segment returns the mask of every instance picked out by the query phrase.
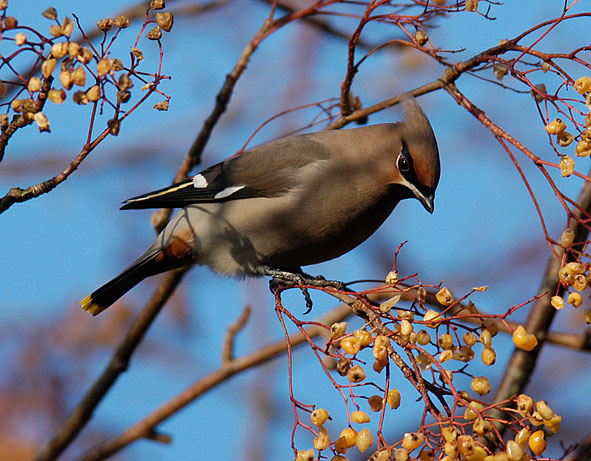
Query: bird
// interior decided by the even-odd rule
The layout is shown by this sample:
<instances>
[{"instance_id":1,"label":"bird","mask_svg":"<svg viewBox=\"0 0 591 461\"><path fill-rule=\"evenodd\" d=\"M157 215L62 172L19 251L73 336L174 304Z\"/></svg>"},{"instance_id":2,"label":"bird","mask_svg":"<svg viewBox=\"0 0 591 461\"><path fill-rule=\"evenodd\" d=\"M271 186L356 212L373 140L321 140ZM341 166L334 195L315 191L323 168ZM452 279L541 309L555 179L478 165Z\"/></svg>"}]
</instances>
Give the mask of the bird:
<instances>
[{"instance_id":1,"label":"bird","mask_svg":"<svg viewBox=\"0 0 591 461\"><path fill-rule=\"evenodd\" d=\"M81 307L93 315L99 314L148 276L192 265L207 266L220 275L245 277L284 274L303 274L302 267L334 259L357 247L378 229L402 199L416 198L429 213L433 213L435 192L440 176L440 160L436 139L429 120L413 96L404 96L405 118L402 122L378 124L343 130L327 130L278 139L214 165L174 185L126 200L120 209L181 208L144 253L120 274L81 301Z\"/></svg>"}]
</instances>

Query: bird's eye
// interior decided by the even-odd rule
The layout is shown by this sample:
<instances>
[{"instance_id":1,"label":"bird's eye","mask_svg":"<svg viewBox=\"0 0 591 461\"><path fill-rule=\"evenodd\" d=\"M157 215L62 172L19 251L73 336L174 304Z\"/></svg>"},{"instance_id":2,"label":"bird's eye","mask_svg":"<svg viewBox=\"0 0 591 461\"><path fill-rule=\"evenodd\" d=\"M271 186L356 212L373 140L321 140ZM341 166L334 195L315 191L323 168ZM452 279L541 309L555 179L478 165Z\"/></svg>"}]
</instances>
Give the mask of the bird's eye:
<instances>
[{"instance_id":1,"label":"bird's eye","mask_svg":"<svg viewBox=\"0 0 591 461\"><path fill-rule=\"evenodd\" d=\"M398 159L398 167L400 171L405 173L406 172L410 171L410 163L406 157L402 154L401 154Z\"/></svg>"}]
</instances>

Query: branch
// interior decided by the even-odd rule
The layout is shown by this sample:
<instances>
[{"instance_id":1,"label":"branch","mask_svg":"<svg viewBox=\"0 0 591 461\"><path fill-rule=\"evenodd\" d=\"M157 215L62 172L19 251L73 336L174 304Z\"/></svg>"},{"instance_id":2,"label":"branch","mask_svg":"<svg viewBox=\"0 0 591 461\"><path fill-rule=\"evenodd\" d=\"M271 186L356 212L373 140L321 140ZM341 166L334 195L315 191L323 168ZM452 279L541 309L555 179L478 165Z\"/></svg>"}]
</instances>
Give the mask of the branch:
<instances>
[{"instance_id":1,"label":"branch","mask_svg":"<svg viewBox=\"0 0 591 461\"><path fill-rule=\"evenodd\" d=\"M261 365L282 354L287 350L287 342L283 339L240 358L223 361L221 366L215 371L197 381L163 405L116 437L96 447L89 450L81 456L79 461L94 461L104 459L112 455L131 443L141 438L147 437L154 429L159 424L216 386L243 371ZM292 347L307 343L308 338L324 335L327 330L318 326L313 326L306 329L306 334L296 333L289 337L289 342ZM318 322L329 325L342 320L351 314L351 308L347 305L341 305L322 317Z\"/></svg>"},{"instance_id":2,"label":"branch","mask_svg":"<svg viewBox=\"0 0 591 461\"><path fill-rule=\"evenodd\" d=\"M115 351L107 367L86 393L76 408L72 411L54 437L45 444L35 461L47 461L56 459L84 427L91 418L95 409L115 382L121 373L127 370L131 356L141 341L154 320L181 280L186 270L181 269L174 272L170 272L154 293L144 308L138 315L129 331Z\"/></svg>"},{"instance_id":3,"label":"branch","mask_svg":"<svg viewBox=\"0 0 591 461\"><path fill-rule=\"evenodd\" d=\"M525 388L534 370L538 356L544 344L547 340L550 327L557 310L549 304L551 297L555 294L561 296L565 289L560 283L558 273L561 266L561 259L551 255L541 286L538 292L544 295L535 302L528 316L525 327L528 332L536 335L540 344L533 351L527 352L519 349L515 349L510 359L503 377L498 387L494 398L495 402L500 401L522 392ZM574 213L580 215L584 212L588 214L591 210L591 183L585 182L577 202L579 206ZM574 215L570 220L569 226L575 233L575 243L586 241L588 234L588 229Z\"/></svg>"},{"instance_id":4,"label":"branch","mask_svg":"<svg viewBox=\"0 0 591 461\"><path fill-rule=\"evenodd\" d=\"M68 178L78 167L82 162L110 133L110 128L107 128L91 142L87 143L73 161L61 172L57 175L47 180L24 189L17 187L13 187L5 196L0 199L0 215L14 204L27 201L49 192ZM128 111L118 119L120 123L133 113L156 89L153 85L140 100ZM93 113L96 109L98 103L94 102Z\"/></svg>"}]
</instances>

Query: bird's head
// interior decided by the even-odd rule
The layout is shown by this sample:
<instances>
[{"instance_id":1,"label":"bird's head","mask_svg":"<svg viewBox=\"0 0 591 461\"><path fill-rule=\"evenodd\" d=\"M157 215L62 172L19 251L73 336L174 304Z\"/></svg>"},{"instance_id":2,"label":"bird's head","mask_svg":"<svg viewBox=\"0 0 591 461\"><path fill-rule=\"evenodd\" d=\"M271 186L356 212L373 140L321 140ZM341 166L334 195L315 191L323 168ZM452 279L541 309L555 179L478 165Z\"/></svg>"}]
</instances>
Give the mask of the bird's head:
<instances>
[{"instance_id":1,"label":"bird's head","mask_svg":"<svg viewBox=\"0 0 591 461\"><path fill-rule=\"evenodd\" d=\"M406 198L416 197L431 214L434 208L434 196L440 175L440 165L438 149L434 133L429 121L419 105L413 97L407 97L404 101L406 116L404 122L400 124L400 151L396 157L396 168L399 175L395 184L398 194Z\"/></svg>"}]
</instances>

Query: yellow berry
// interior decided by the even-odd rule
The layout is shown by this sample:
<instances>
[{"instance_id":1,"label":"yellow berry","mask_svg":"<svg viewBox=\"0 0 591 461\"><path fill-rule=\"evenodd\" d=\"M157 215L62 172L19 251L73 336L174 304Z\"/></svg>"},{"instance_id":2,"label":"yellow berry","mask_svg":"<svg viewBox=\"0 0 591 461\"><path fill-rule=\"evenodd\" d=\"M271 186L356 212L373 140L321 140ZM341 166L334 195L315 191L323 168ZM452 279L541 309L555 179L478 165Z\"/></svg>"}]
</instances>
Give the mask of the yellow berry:
<instances>
[{"instance_id":1,"label":"yellow berry","mask_svg":"<svg viewBox=\"0 0 591 461\"><path fill-rule=\"evenodd\" d=\"M459 452L457 444L455 440L451 442L446 442L444 446L444 451L447 456L452 459L457 459L459 456Z\"/></svg>"},{"instance_id":2,"label":"yellow berry","mask_svg":"<svg viewBox=\"0 0 591 461\"><path fill-rule=\"evenodd\" d=\"M544 424L544 420L540 414L537 410L534 410L528 418L531 424L535 426L540 426Z\"/></svg>"},{"instance_id":3,"label":"yellow berry","mask_svg":"<svg viewBox=\"0 0 591 461\"><path fill-rule=\"evenodd\" d=\"M347 377L351 382L356 383L363 381L366 377L366 375L363 369L360 365L355 365L349 369L348 374L347 372Z\"/></svg>"},{"instance_id":4,"label":"yellow berry","mask_svg":"<svg viewBox=\"0 0 591 461\"><path fill-rule=\"evenodd\" d=\"M372 350L374 358L378 361L383 363L387 363L388 354L388 350L386 346L376 345L374 345Z\"/></svg>"},{"instance_id":5,"label":"yellow berry","mask_svg":"<svg viewBox=\"0 0 591 461\"><path fill-rule=\"evenodd\" d=\"M70 54L70 56L75 57L79 54L81 50L81 46L76 42L72 42L74 41L68 43L68 54Z\"/></svg>"},{"instance_id":6,"label":"yellow berry","mask_svg":"<svg viewBox=\"0 0 591 461\"><path fill-rule=\"evenodd\" d=\"M346 333L347 323L348 322L338 322L331 325L331 338L334 340L338 339Z\"/></svg>"},{"instance_id":7,"label":"yellow berry","mask_svg":"<svg viewBox=\"0 0 591 461\"><path fill-rule=\"evenodd\" d=\"M73 82L72 81L72 74L68 71L61 71L59 75L59 78L60 82L65 89L68 90L72 87Z\"/></svg>"},{"instance_id":8,"label":"yellow berry","mask_svg":"<svg viewBox=\"0 0 591 461\"><path fill-rule=\"evenodd\" d=\"M413 327L411 323L407 320L405 319L400 321L400 333L405 337L410 335L413 331Z\"/></svg>"},{"instance_id":9,"label":"yellow berry","mask_svg":"<svg viewBox=\"0 0 591 461\"><path fill-rule=\"evenodd\" d=\"M585 76L580 78L575 81L574 86L575 90L580 94L584 94L590 91L591 89L591 78L587 76Z\"/></svg>"},{"instance_id":10,"label":"yellow berry","mask_svg":"<svg viewBox=\"0 0 591 461\"><path fill-rule=\"evenodd\" d=\"M468 12L476 12L478 9L478 5L479 1L477 0L466 0L465 5L465 10Z\"/></svg>"},{"instance_id":11,"label":"yellow berry","mask_svg":"<svg viewBox=\"0 0 591 461\"><path fill-rule=\"evenodd\" d=\"M310 449L306 450L298 451L296 458L296 461L314 461L315 454L313 449Z\"/></svg>"},{"instance_id":12,"label":"yellow berry","mask_svg":"<svg viewBox=\"0 0 591 461\"><path fill-rule=\"evenodd\" d=\"M386 313L390 311L399 301L401 299L401 295L396 295L391 298L385 301L380 304L379 308L382 313Z\"/></svg>"},{"instance_id":13,"label":"yellow berry","mask_svg":"<svg viewBox=\"0 0 591 461\"><path fill-rule=\"evenodd\" d=\"M475 450L475 445L472 436L468 435L459 436L456 442L457 444L458 450L462 456L467 457L472 456Z\"/></svg>"},{"instance_id":14,"label":"yellow berry","mask_svg":"<svg viewBox=\"0 0 591 461\"><path fill-rule=\"evenodd\" d=\"M557 136L557 141L560 147L566 147L570 145L574 140L574 136L570 133L566 131L564 131Z\"/></svg>"},{"instance_id":15,"label":"yellow berry","mask_svg":"<svg viewBox=\"0 0 591 461\"><path fill-rule=\"evenodd\" d=\"M389 449L385 448L376 453L372 459L372 461L389 461L390 459L390 454Z\"/></svg>"},{"instance_id":16,"label":"yellow berry","mask_svg":"<svg viewBox=\"0 0 591 461\"><path fill-rule=\"evenodd\" d=\"M485 328L486 329L483 329L480 335L480 342L486 347L491 347L492 345L492 336L491 331Z\"/></svg>"},{"instance_id":17,"label":"yellow berry","mask_svg":"<svg viewBox=\"0 0 591 461\"><path fill-rule=\"evenodd\" d=\"M373 339L371 333L364 329L357 329L353 334L354 336L360 340L361 346L362 348L368 346L372 343Z\"/></svg>"},{"instance_id":18,"label":"yellow berry","mask_svg":"<svg viewBox=\"0 0 591 461\"><path fill-rule=\"evenodd\" d=\"M21 46L25 44L27 39L27 37L25 33L20 32L15 34L14 39L15 43L17 46Z\"/></svg>"},{"instance_id":19,"label":"yellow berry","mask_svg":"<svg viewBox=\"0 0 591 461\"><path fill-rule=\"evenodd\" d=\"M474 445L474 450L471 455L465 457L466 461L485 461L486 458L488 454L484 448L480 446L476 445Z\"/></svg>"},{"instance_id":20,"label":"yellow berry","mask_svg":"<svg viewBox=\"0 0 591 461\"><path fill-rule=\"evenodd\" d=\"M566 228L561 235L561 245L565 248L569 247L573 242L574 240L575 235L573 230L569 228ZM591 150L591 146L590 144L590 148Z\"/></svg>"},{"instance_id":21,"label":"yellow berry","mask_svg":"<svg viewBox=\"0 0 591 461\"><path fill-rule=\"evenodd\" d=\"M63 103L66 99L66 92L62 89L58 90L54 88L52 88L48 93L48 99L54 103L59 104Z\"/></svg>"},{"instance_id":22,"label":"yellow berry","mask_svg":"<svg viewBox=\"0 0 591 461\"><path fill-rule=\"evenodd\" d=\"M544 431L540 430L535 432L529 437L529 441L528 443L531 451L536 455L540 455L545 450L546 446Z\"/></svg>"},{"instance_id":23,"label":"yellow berry","mask_svg":"<svg viewBox=\"0 0 591 461\"><path fill-rule=\"evenodd\" d=\"M515 436L515 440L518 444L524 448L527 444L529 438L531 434L531 432L528 428L524 428L520 430L520 432Z\"/></svg>"},{"instance_id":24,"label":"yellow berry","mask_svg":"<svg viewBox=\"0 0 591 461\"><path fill-rule=\"evenodd\" d=\"M471 347L472 346L477 342L477 337L474 333L470 332L467 332L463 334L463 339L465 344Z\"/></svg>"},{"instance_id":25,"label":"yellow berry","mask_svg":"<svg viewBox=\"0 0 591 461\"><path fill-rule=\"evenodd\" d=\"M398 448L394 450L394 460L397 461L407 461L409 458L409 451L403 448Z\"/></svg>"},{"instance_id":26,"label":"yellow berry","mask_svg":"<svg viewBox=\"0 0 591 461\"><path fill-rule=\"evenodd\" d=\"M427 370L431 368L433 364L430 357L429 357L423 353L419 353L416 358L417 363L421 369L423 371Z\"/></svg>"},{"instance_id":27,"label":"yellow berry","mask_svg":"<svg viewBox=\"0 0 591 461\"><path fill-rule=\"evenodd\" d=\"M408 432L410 433L405 433L403 439L402 443L402 447L410 451L411 451L421 446L424 441L425 437L423 433L419 432Z\"/></svg>"},{"instance_id":28,"label":"yellow berry","mask_svg":"<svg viewBox=\"0 0 591 461\"><path fill-rule=\"evenodd\" d=\"M425 302L427 293L425 288L422 286L421 286L416 290L415 300L421 304Z\"/></svg>"},{"instance_id":29,"label":"yellow berry","mask_svg":"<svg viewBox=\"0 0 591 461\"><path fill-rule=\"evenodd\" d=\"M467 406L464 413L464 418L468 420L472 420L476 419L479 415L478 414L475 410L479 411L483 409L483 405L477 402L471 402L469 407Z\"/></svg>"},{"instance_id":30,"label":"yellow berry","mask_svg":"<svg viewBox=\"0 0 591 461\"><path fill-rule=\"evenodd\" d=\"M368 403L370 406L371 411L376 412L381 411L383 407L384 401L384 399L380 396L376 395L373 395L368 398Z\"/></svg>"},{"instance_id":31,"label":"yellow berry","mask_svg":"<svg viewBox=\"0 0 591 461\"><path fill-rule=\"evenodd\" d=\"M492 338L493 337L498 333L498 324L496 320L494 319L484 319L483 322L484 327L490 332Z\"/></svg>"},{"instance_id":32,"label":"yellow berry","mask_svg":"<svg viewBox=\"0 0 591 461\"><path fill-rule=\"evenodd\" d=\"M426 310L428 311L424 314L423 321L427 322L427 326L432 328L436 328L442 320L441 314L440 314L433 310Z\"/></svg>"},{"instance_id":33,"label":"yellow berry","mask_svg":"<svg viewBox=\"0 0 591 461\"><path fill-rule=\"evenodd\" d=\"M552 296L551 301L551 305L557 310L559 310L563 308L564 306L564 301L562 297L560 296Z\"/></svg>"},{"instance_id":34,"label":"yellow berry","mask_svg":"<svg viewBox=\"0 0 591 461\"><path fill-rule=\"evenodd\" d=\"M41 79L38 77L31 77L28 83L27 87L30 92L36 92L40 90L41 88Z\"/></svg>"},{"instance_id":35,"label":"yellow berry","mask_svg":"<svg viewBox=\"0 0 591 461\"><path fill-rule=\"evenodd\" d=\"M355 431L351 428L346 428L341 431L340 437L345 439L345 444L346 448L349 448L355 445L357 436L357 432Z\"/></svg>"},{"instance_id":36,"label":"yellow berry","mask_svg":"<svg viewBox=\"0 0 591 461\"><path fill-rule=\"evenodd\" d=\"M54 58L59 59L63 57L67 54L68 50L68 43L66 42L62 42L60 43L56 43L52 45L51 50L51 54Z\"/></svg>"},{"instance_id":37,"label":"yellow berry","mask_svg":"<svg viewBox=\"0 0 591 461\"><path fill-rule=\"evenodd\" d=\"M88 48L83 46L76 57L77 60L84 64L88 63L89 62L93 59L93 55L92 51Z\"/></svg>"},{"instance_id":38,"label":"yellow berry","mask_svg":"<svg viewBox=\"0 0 591 461\"><path fill-rule=\"evenodd\" d=\"M446 350L451 349L453 346L453 337L449 334L443 334L438 338L438 343L440 347Z\"/></svg>"},{"instance_id":39,"label":"yellow berry","mask_svg":"<svg viewBox=\"0 0 591 461\"><path fill-rule=\"evenodd\" d=\"M361 342L358 337L353 336L349 336L342 339L340 344L342 349L347 353L351 355L355 355L361 348Z\"/></svg>"},{"instance_id":40,"label":"yellow berry","mask_svg":"<svg viewBox=\"0 0 591 461\"><path fill-rule=\"evenodd\" d=\"M447 426L442 429L442 435L444 438L446 442L453 442L458 438L459 434L456 428Z\"/></svg>"},{"instance_id":41,"label":"yellow berry","mask_svg":"<svg viewBox=\"0 0 591 461\"><path fill-rule=\"evenodd\" d=\"M581 274L585 273L586 269L585 265L581 263L577 262L570 262L568 263L567 263L565 267L566 267L575 274Z\"/></svg>"},{"instance_id":42,"label":"yellow berry","mask_svg":"<svg viewBox=\"0 0 591 461\"><path fill-rule=\"evenodd\" d=\"M457 346L453 348L453 359L458 361L467 362L471 361L474 357L474 351L468 346L463 345L461 346Z\"/></svg>"},{"instance_id":43,"label":"yellow berry","mask_svg":"<svg viewBox=\"0 0 591 461\"><path fill-rule=\"evenodd\" d=\"M560 164L559 164L561 172L562 177L568 177L574 172L575 164L574 160L570 157L566 155L565 155L561 157Z\"/></svg>"},{"instance_id":44,"label":"yellow berry","mask_svg":"<svg viewBox=\"0 0 591 461\"><path fill-rule=\"evenodd\" d=\"M65 17L64 21L61 27L62 27L62 34L67 37L70 37L74 27L74 24L71 18L67 17Z\"/></svg>"},{"instance_id":45,"label":"yellow berry","mask_svg":"<svg viewBox=\"0 0 591 461\"><path fill-rule=\"evenodd\" d=\"M441 305L445 307L447 307L454 303L454 298L452 294L448 288L444 287L436 294L436 298Z\"/></svg>"},{"instance_id":46,"label":"yellow berry","mask_svg":"<svg viewBox=\"0 0 591 461\"><path fill-rule=\"evenodd\" d=\"M171 13L167 12L158 12L160 13L156 13L156 20L159 26L159 27L168 32L170 32L171 29L173 25L173 16Z\"/></svg>"},{"instance_id":47,"label":"yellow berry","mask_svg":"<svg viewBox=\"0 0 591 461\"><path fill-rule=\"evenodd\" d=\"M330 444L330 437L328 432L325 427L320 427L320 428L317 435L314 439L313 441L314 447L318 450L322 450L327 449Z\"/></svg>"},{"instance_id":48,"label":"yellow berry","mask_svg":"<svg viewBox=\"0 0 591 461\"><path fill-rule=\"evenodd\" d=\"M376 373L381 373L381 371L385 368L388 363L387 359L383 360L376 360L373 365L373 368Z\"/></svg>"},{"instance_id":49,"label":"yellow berry","mask_svg":"<svg viewBox=\"0 0 591 461\"><path fill-rule=\"evenodd\" d=\"M553 417L548 420L545 420L544 423L549 430L554 433L558 433L560 425L562 418L562 417L558 415L554 415Z\"/></svg>"},{"instance_id":50,"label":"yellow berry","mask_svg":"<svg viewBox=\"0 0 591 461\"><path fill-rule=\"evenodd\" d=\"M50 58L45 60L42 64L41 68L42 74L44 78L48 78L52 73L56 66L56 59Z\"/></svg>"},{"instance_id":51,"label":"yellow berry","mask_svg":"<svg viewBox=\"0 0 591 461\"><path fill-rule=\"evenodd\" d=\"M428 37L426 33L419 29L415 31L414 38L414 39L416 43L420 46L424 45L428 41Z\"/></svg>"},{"instance_id":52,"label":"yellow berry","mask_svg":"<svg viewBox=\"0 0 591 461\"><path fill-rule=\"evenodd\" d=\"M85 72L83 67L77 67L72 73L72 82L76 85L81 86L85 86L86 82L86 77Z\"/></svg>"},{"instance_id":53,"label":"yellow berry","mask_svg":"<svg viewBox=\"0 0 591 461\"><path fill-rule=\"evenodd\" d=\"M401 401L401 397L400 393L398 389L392 389L388 391L387 398L387 402L391 409L397 409L400 405Z\"/></svg>"},{"instance_id":54,"label":"yellow berry","mask_svg":"<svg viewBox=\"0 0 591 461\"><path fill-rule=\"evenodd\" d=\"M485 365L490 366L494 364L496 360L496 354L495 350L491 348L485 347L482 352L481 355L481 359L482 361Z\"/></svg>"},{"instance_id":55,"label":"yellow berry","mask_svg":"<svg viewBox=\"0 0 591 461\"><path fill-rule=\"evenodd\" d=\"M98 62L97 67L97 73L99 76L103 76L110 72L112 68L112 60L103 58Z\"/></svg>"},{"instance_id":56,"label":"yellow berry","mask_svg":"<svg viewBox=\"0 0 591 461\"><path fill-rule=\"evenodd\" d=\"M420 461L434 461L435 457L435 454L429 449L425 449L420 453L419 458Z\"/></svg>"},{"instance_id":57,"label":"yellow berry","mask_svg":"<svg viewBox=\"0 0 591 461\"><path fill-rule=\"evenodd\" d=\"M568 266L563 266L559 271L558 276L562 283L568 286L573 284L576 276Z\"/></svg>"},{"instance_id":58,"label":"yellow berry","mask_svg":"<svg viewBox=\"0 0 591 461\"><path fill-rule=\"evenodd\" d=\"M417 342L422 346L426 345L430 343L431 338L429 334L426 330L422 329L417 333Z\"/></svg>"},{"instance_id":59,"label":"yellow berry","mask_svg":"<svg viewBox=\"0 0 591 461\"><path fill-rule=\"evenodd\" d=\"M554 415L554 413L545 401L541 400L541 401L536 402L536 409L544 420L548 420L552 418Z\"/></svg>"},{"instance_id":60,"label":"yellow berry","mask_svg":"<svg viewBox=\"0 0 591 461\"><path fill-rule=\"evenodd\" d=\"M374 346L384 346L386 347L390 345L390 338L384 335L379 335L375 338L374 342Z\"/></svg>"},{"instance_id":61,"label":"yellow berry","mask_svg":"<svg viewBox=\"0 0 591 461\"><path fill-rule=\"evenodd\" d=\"M438 360L441 363L443 363L452 359L454 354L453 353L451 350L445 350L439 355Z\"/></svg>"},{"instance_id":62,"label":"yellow berry","mask_svg":"<svg viewBox=\"0 0 591 461\"><path fill-rule=\"evenodd\" d=\"M97 101L100 97L100 87L97 85L93 85L90 89L86 91L86 96L88 100L92 102Z\"/></svg>"},{"instance_id":63,"label":"yellow berry","mask_svg":"<svg viewBox=\"0 0 591 461\"><path fill-rule=\"evenodd\" d=\"M578 157L585 157L590 155L591 153L591 143L587 141L582 140L577 143L577 145L575 151L575 155Z\"/></svg>"},{"instance_id":64,"label":"yellow berry","mask_svg":"<svg viewBox=\"0 0 591 461\"><path fill-rule=\"evenodd\" d=\"M345 437L341 436L334 443L334 448L337 453L347 453L348 449L347 444ZM342 458L346 460L346 458L342 457Z\"/></svg>"},{"instance_id":65,"label":"yellow berry","mask_svg":"<svg viewBox=\"0 0 591 461\"><path fill-rule=\"evenodd\" d=\"M585 320L586 324L591 324L591 309L587 309L585 312L584 317L585 315Z\"/></svg>"},{"instance_id":66,"label":"yellow berry","mask_svg":"<svg viewBox=\"0 0 591 461\"><path fill-rule=\"evenodd\" d=\"M397 283L399 279L397 271L392 271L388 273L386 278L385 281L386 284L392 284L392 285Z\"/></svg>"},{"instance_id":67,"label":"yellow berry","mask_svg":"<svg viewBox=\"0 0 591 461\"><path fill-rule=\"evenodd\" d=\"M477 418L473 424L473 430L477 435L481 437L483 436L491 430L492 426L490 422L483 419L479 417L480 418Z\"/></svg>"},{"instance_id":68,"label":"yellow berry","mask_svg":"<svg viewBox=\"0 0 591 461\"><path fill-rule=\"evenodd\" d=\"M523 350L527 351L531 351L536 347L538 342L536 336L527 333L523 326L520 325L513 334L513 341L516 347Z\"/></svg>"},{"instance_id":69,"label":"yellow berry","mask_svg":"<svg viewBox=\"0 0 591 461\"><path fill-rule=\"evenodd\" d=\"M351 415L351 421L355 423L369 423L371 420L368 414L362 411L354 411Z\"/></svg>"},{"instance_id":70,"label":"yellow berry","mask_svg":"<svg viewBox=\"0 0 591 461\"><path fill-rule=\"evenodd\" d=\"M366 428L362 430L357 434L356 442L358 449L362 452L366 451L373 443L373 437L369 429Z\"/></svg>"},{"instance_id":71,"label":"yellow berry","mask_svg":"<svg viewBox=\"0 0 591 461\"><path fill-rule=\"evenodd\" d=\"M580 291L584 290L588 285L588 283L587 279L584 274L579 274L575 275L574 280L572 285L575 290Z\"/></svg>"},{"instance_id":72,"label":"yellow berry","mask_svg":"<svg viewBox=\"0 0 591 461\"><path fill-rule=\"evenodd\" d=\"M311 420L312 423L316 426L322 426L327 420L329 416L329 414L327 410L323 408L320 408L313 410L310 416Z\"/></svg>"},{"instance_id":73,"label":"yellow berry","mask_svg":"<svg viewBox=\"0 0 591 461\"><path fill-rule=\"evenodd\" d=\"M522 458L524 454L524 451L518 443L513 440L509 440L507 443L506 453L510 461L521 461Z\"/></svg>"},{"instance_id":74,"label":"yellow berry","mask_svg":"<svg viewBox=\"0 0 591 461\"><path fill-rule=\"evenodd\" d=\"M544 127L548 134L555 135L562 133L566 128L565 124L561 119L557 118L553 120Z\"/></svg>"},{"instance_id":75,"label":"yellow berry","mask_svg":"<svg viewBox=\"0 0 591 461\"><path fill-rule=\"evenodd\" d=\"M576 308L580 306L582 304L583 300L583 299L580 293L576 292L568 295L567 302L572 305Z\"/></svg>"}]
</instances>

